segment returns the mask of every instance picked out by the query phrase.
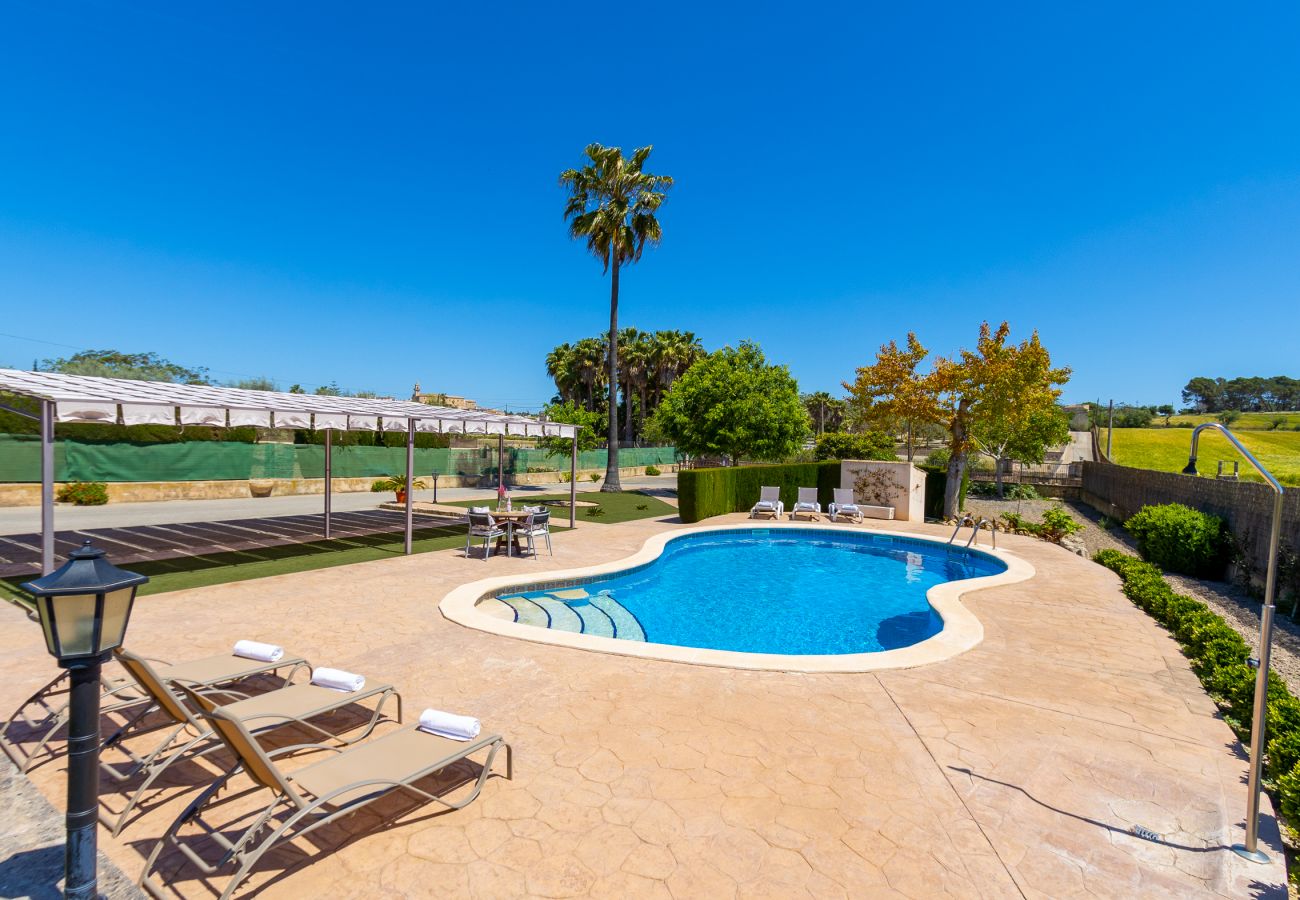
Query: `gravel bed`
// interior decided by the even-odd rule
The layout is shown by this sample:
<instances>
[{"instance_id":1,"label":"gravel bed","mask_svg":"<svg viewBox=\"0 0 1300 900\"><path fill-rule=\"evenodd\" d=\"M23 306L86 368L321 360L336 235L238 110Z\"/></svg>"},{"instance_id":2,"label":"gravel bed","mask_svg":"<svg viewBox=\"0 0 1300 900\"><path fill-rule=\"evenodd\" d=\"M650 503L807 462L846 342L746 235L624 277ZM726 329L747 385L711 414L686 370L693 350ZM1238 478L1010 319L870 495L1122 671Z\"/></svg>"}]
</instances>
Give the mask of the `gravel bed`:
<instances>
[{"instance_id":1,"label":"gravel bed","mask_svg":"<svg viewBox=\"0 0 1300 900\"><path fill-rule=\"evenodd\" d=\"M1113 549L1129 553L1136 553L1136 548L1129 536L1117 524L1109 528L1102 527L1103 516L1090 506L1081 502L1046 499L1032 500L1003 500L968 497L966 503L966 511L975 515L997 520L1003 512L1015 513L1033 521L1040 521L1043 512L1057 505L1061 505L1068 510L1076 521L1083 525L1083 530L1077 534L1083 541L1089 556L1103 549Z\"/></svg>"}]
</instances>

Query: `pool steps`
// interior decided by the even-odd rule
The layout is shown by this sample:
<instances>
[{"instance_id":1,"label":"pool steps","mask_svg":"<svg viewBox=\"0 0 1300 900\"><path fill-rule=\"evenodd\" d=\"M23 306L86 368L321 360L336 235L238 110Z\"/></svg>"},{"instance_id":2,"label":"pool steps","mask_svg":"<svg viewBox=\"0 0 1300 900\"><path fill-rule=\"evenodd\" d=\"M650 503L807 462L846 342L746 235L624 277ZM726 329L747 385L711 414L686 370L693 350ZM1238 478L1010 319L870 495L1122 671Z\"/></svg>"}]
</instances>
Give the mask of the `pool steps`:
<instances>
[{"instance_id":1,"label":"pool steps","mask_svg":"<svg viewBox=\"0 0 1300 900\"><path fill-rule=\"evenodd\" d=\"M611 595L602 593L579 598L558 599L553 596L527 597L519 594L495 598L514 611L514 621L523 624L552 629L642 642L646 641L646 636L637 618Z\"/></svg>"}]
</instances>

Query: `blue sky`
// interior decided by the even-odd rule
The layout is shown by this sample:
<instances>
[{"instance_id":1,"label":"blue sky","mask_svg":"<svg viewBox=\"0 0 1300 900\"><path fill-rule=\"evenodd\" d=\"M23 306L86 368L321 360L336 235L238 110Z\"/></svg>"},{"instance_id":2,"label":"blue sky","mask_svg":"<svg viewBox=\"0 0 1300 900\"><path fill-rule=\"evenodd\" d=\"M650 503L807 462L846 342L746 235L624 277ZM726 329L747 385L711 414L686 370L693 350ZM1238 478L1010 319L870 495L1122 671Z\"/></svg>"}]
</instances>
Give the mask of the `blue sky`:
<instances>
[{"instance_id":1,"label":"blue sky","mask_svg":"<svg viewBox=\"0 0 1300 900\"><path fill-rule=\"evenodd\" d=\"M1300 375L1300 54L1300 14L1293 4L1264 4L1234 13L1208 4L847 4L841 7L707 4L601 7L602 15L542 5L205 4L16 2L0 15L0 364L20 365L87 346L152 351L227 378L249 375L402 394L413 384L523 409L552 395L541 360L553 344L598 332L607 321L608 285L597 263L566 237L556 176L590 143L656 146L649 168L677 179L661 217L666 239L623 279L623 324L695 330L710 348L752 338L810 389L834 390L886 340L912 331L943 353L973 342L980 319L1009 319L1018 335L1036 327L1056 359L1075 368L1066 398L1174 402L1190 375Z\"/></svg>"}]
</instances>

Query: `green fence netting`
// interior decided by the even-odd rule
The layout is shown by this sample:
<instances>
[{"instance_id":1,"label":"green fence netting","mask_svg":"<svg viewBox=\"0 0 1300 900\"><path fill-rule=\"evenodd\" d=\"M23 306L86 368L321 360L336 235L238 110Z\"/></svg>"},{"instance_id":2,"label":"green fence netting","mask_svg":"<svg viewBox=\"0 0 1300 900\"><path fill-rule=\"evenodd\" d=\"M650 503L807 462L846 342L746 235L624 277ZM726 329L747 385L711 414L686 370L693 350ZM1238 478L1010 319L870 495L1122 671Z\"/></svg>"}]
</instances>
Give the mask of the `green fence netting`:
<instances>
[{"instance_id":1,"label":"green fence netting","mask_svg":"<svg viewBox=\"0 0 1300 900\"><path fill-rule=\"evenodd\" d=\"M235 480L266 478L321 478L324 473L324 449L321 445L208 441L179 443L83 442L61 440L55 441L55 480L117 482ZM478 448L415 449L414 463L418 476L437 474L475 477L495 474L498 462L496 447L486 446ZM334 477L377 477L405 471L405 448L351 446L332 449L332 473ZM0 434L0 482L36 482L40 480L40 444L36 436ZM506 448L503 468L507 474L568 470L569 455L552 455L537 449ZM676 456L673 447L621 448L619 462L623 467L673 464ZM578 469L604 469L607 455L604 449L579 453Z\"/></svg>"}]
</instances>

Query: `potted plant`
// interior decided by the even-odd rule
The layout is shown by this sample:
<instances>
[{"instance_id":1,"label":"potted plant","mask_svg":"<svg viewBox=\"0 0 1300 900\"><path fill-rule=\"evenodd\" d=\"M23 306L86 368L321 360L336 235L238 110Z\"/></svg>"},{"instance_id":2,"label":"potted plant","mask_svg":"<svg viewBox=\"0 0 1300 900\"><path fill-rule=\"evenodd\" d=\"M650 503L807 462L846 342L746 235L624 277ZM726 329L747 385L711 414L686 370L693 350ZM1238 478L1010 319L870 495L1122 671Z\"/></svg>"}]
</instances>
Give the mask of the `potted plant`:
<instances>
[{"instance_id":1,"label":"potted plant","mask_svg":"<svg viewBox=\"0 0 1300 900\"><path fill-rule=\"evenodd\" d=\"M395 491L397 503L405 503L408 489L406 475L392 475L384 479L373 483L372 490L379 491ZM412 489L418 490L426 488L426 483L422 480L417 479L413 484Z\"/></svg>"}]
</instances>

